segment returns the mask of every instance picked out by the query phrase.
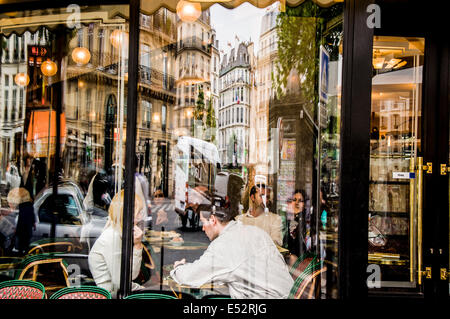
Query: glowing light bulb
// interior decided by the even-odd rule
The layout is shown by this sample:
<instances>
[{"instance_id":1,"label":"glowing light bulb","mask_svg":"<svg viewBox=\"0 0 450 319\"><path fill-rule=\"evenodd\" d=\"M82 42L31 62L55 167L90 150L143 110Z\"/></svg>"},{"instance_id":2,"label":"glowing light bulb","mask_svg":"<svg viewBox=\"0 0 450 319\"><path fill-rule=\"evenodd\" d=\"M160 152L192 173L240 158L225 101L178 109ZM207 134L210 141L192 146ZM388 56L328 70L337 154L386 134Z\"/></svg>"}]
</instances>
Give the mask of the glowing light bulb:
<instances>
[{"instance_id":1,"label":"glowing light bulb","mask_svg":"<svg viewBox=\"0 0 450 319\"><path fill-rule=\"evenodd\" d=\"M41 70L44 75L49 76L53 76L56 74L58 69L56 63L48 59L49 60L45 61L41 64Z\"/></svg>"},{"instance_id":2,"label":"glowing light bulb","mask_svg":"<svg viewBox=\"0 0 450 319\"><path fill-rule=\"evenodd\" d=\"M17 73L14 79L15 83L19 86L26 86L28 85L30 80L29 76L25 73Z\"/></svg>"},{"instance_id":3,"label":"glowing light bulb","mask_svg":"<svg viewBox=\"0 0 450 319\"><path fill-rule=\"evenodd\" d=\"M200 17L201 13L201 7L200 3L196 2L191 2L183 0L180 0L178 3L176 8L177 14L182 21L187 22L194 22Z\"/></svg>"},{"instance_id":4,"label":"glowing light bulb","mask_svg":"<svg viewBox=\"0 0 450 319\"><path fill-rule=\"evenodd\" d=\"M90 61L91 55L88 49L83 47L76 47L72 52L72 58L74 62L80 65L84 65L88 63Z\"/></svg>"}]
</instances>

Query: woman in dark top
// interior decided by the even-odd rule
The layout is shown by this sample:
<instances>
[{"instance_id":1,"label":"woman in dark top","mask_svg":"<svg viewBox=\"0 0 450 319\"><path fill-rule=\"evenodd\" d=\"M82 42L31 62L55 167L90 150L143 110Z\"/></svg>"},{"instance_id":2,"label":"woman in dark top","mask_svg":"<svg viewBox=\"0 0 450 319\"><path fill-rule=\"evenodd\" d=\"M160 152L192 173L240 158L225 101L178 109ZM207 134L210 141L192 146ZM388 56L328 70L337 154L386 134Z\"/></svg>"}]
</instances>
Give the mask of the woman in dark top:
<instances>
[{"instance_id":1,"label":"woman in dark top","mask_svg":"<svg viewBox=\"0 0 450 319\"><path fill-rule=\"evenodd\" d=\"M36 229L35 221L35 217L34 210L30 194L25 188L15 188L9 192L8 197L8 201L12 209L13 208L18 208L18 219L15 233L17 241L17 247L20 255L26 254L28 250L33 229Z\"/></svg>"},{"instance_id":2,"label":"woman in dark top","mask_svg":"<svg viewBox=\"0 0 450 319\"><path fill-rule=\"evenodd\" d=\"M305 208L305 198L306 198L304 190L299 189L294 192L294 196L293 201L290 208L291 218L288 222L288 248L291 254L291 261L294 262L300 256L307 252L307 211Z\"/></svg>"}]
</instances>

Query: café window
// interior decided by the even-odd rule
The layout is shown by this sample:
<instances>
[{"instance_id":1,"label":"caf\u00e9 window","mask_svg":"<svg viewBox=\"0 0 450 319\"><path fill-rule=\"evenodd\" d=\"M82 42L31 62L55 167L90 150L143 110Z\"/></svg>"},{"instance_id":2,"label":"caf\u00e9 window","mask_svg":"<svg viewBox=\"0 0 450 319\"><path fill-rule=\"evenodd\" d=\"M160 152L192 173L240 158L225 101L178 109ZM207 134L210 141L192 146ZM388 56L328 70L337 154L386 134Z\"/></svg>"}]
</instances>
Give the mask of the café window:
<instances>
[{"instance_id":1,"label":"caf\u00e9 window","mask_svg":"<svg viewBox=\"0 0 450 319\"><path fill-rule=\"evenodd\" d=\"M314 281L303 298L336 298L338 271L338 233L340 109L343 27L343 4L334 4L328 8L321 6L321 1L306 1L294 8L285 7L276 2L264 8L258 8L247 2L236 8L229 10L218 4L205 5L199 18L192 22L184 21L174 9L165 11L168 20L175 21L177 34L162 38L158 30L141 30L141 41L153 42L166 49L156 60L161 62L153 68L165 70L165 65L170 66L166 74L174 80L179 90L161 86L152 81L150 91L139 91L141 98L149 96L154 104L166 107L167 126L160 125L139 132L139 136L152 140L148 171L142 168L141 173L148 180L152 205L153 227L146 235L169 283L175 283L169 275L180 253L192 262L201 256L211 242L201 230L202 224L200 211L215 195L217 208L229 200L236 219L247 223L254 205L250 191L254 185L264 194L265 206L280 224L280 235L273 239L288 265L293 266L300 256L314 256L318 262ZM214 283L204 289L196 290L186 288L185 292L200 296L213 293L228 293L225 287ZM214 47L205 51L200 38L215 29ZM158 5L142 2L142 14L157 15L162 12ZM303 242L297 241L290 235L301 229ZM205 69L204 61L212 61L215 67ZM253 34L250 25L260 26ZM159 119L162 125L164 117L162 108ZM167 236L167 241L160 241L161 236ZM290 260L289 253L298 257ZM253 17L241 20L237 17ZM222 28L225 20L228 28Z\"/></svg>"},{"instance_id":2,"label":"caf\u00e9 window","mask_svg":"<svg viewBox=\"0 0 450 319\"><path fill-rule=\"evenodd\" d=\"M203 211L213 206L231 212L236 223L253 224L262 229L283 263L291 270L284 298L337 298L338 250L339 154L343 25L343 4L338 2L324 7L324 0L304 1L295 4L274 1L261 8L247 2L229 10L219 3L204 3L198 18L188 22L168 3L142 0L138 46L130 49L129 5L80 6L80 23L65 23L70 14L65 8L1 13L2 58L1 73L5 75L0 92L3 105L0 146L1 195L0 240L2 257L17 257L24 260L34 251L71 252L71 258L63 261L47 260L64 274L74 267L81 269L78 277L50 276L51 271L38 268L35 277L28 272L22 275L45 282L49 297L58 290L54 287L89 285L104 288L115 298L120 298L119 287L124 278L120 264L127 258L132 258L131 294L141 289L157 290L200 298L212 294L231 295L229 287L217 282L202 283L201 287L178 285L170 273L180 256L190 263L201 257L211 243L203 230ZM123 207L125 184L131 180L135 182L134 223L129 231L135 239L130 256L122 256ZM137 122L131 128L127 122L127 101L130 80L135 73L138 79L136 108ZM36 222L36 231L31 226L31 236L16 235L16 224L26 214ZM127 130L135 130L136 150L126 153ZM14 58L16 36L22 37L25 59ZM139 49L137 70L129 69L129 53ZM311 273L296 269L303 260L309 262ZM298 277L307 278L302 289L292 289ZM130 177L124 174L132 160L137 170ZM15 273L1 269L2 278L16 277ZM19 106L16 90L9 94L13 81L19 89ZM22 115L10 117L17 106ZM213 33L214 43L207 41Z\"/></svg>"},{"instance_id":3,"label":"caf\u00e9 window","mask_svg":"<svg viewBox=\"0 0 450 319\"><path fill-rule=\"evenodd\" d=\"M76 285L95 285L106 287L115 297L120 283L120 263L121 253L119 220L109 220L109 211L114 216L121 216L121 193L124 187L123 166L126 158L124 139L126 128L124 124L126 93L124 72L128 56L127 31L128 5L82 6L72 5L80 12L78 21L69 20L70 13L65 7L48 10L32 10L1 13L1 38L13 54L11 59L5 55L5 45L3 51L1 73L8 76L2 83L2 104L5 110L0 128L2 137L0 145L1 192L0 241L2 258L15 258L24 264L24 269L13 271L9 268L1 268L1 280L27 278L43 283L48 298L60 288ZM113 253L119 262L119 268L108 269L109 281L101 283L101 265L107 265L108 251ZM29 257L35 254L38 261L33 271L27 271ZM54 253L75 253L68 259L57 257ZM80 273L71 277L69 269L78 268ZM103 231L114 228L109 238Z\"/></svg>"}]
</instances>

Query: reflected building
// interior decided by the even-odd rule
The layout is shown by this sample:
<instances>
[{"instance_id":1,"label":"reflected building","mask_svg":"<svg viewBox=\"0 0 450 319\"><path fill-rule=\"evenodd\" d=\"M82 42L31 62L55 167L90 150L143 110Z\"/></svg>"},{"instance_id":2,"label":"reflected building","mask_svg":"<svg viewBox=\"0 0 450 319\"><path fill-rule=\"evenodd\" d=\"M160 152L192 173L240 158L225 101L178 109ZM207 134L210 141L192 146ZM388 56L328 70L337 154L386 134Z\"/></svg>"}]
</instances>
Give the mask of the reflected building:
<instances>
[{"instance_id":1,"label":"reflected building","mask_svg":"<svg viewBox=\"0 0 450 319\"><path fill-rule=\"evenodd\" d=\"M224 54L221 64L219 84L220 102L218 117L219 119L219 127L218 131L219 141L219 153L223 164L229 167L241 167L249 162L249 135L252 86L251 82L254 57L254 44L251 42L240 42L236 47L232 48L229 54Z\"/></svg>"},{"instance_id":2,"label":"reflected building","mask_svg":"<svg viewBox=\"0 0 450 319\"><path fill-rule=\"evenodd\" d=\"M211 133L214 137L209 138L206 136L208 140L211 140L217 146L219 142L217 134L218 123L219 105L219 81L220 63L219 40L216 40L216 31L212 28L211 50L211 72L210 76L211 82L210 98L214 112L214 116L215 126L211 129Z\"/></svg>"},{"instance_id":3,"label":"reflected building","mask_svg":"<svg viewBox=\"0 0 450 319\"><path fill-rule=\"evenodd\" d=\"M38 41L37 33L27 32L21 35L12 34L8 37L2 36L0 41L2 44L0 88L0 97L2 101L2 112L0 112L0 120L2 124L0 132L0 155L1 167L6 169L1 171L1 183L2 187L7 187L6 172L13 165L19 168L18 164L22 147L23 123L25 116L25 98L26 90L25 86L17 84L15 80L16 75L20 73L27 74L27 49L28 45L36 45Z\"/></svg>"},{"instance_id":4,"label":"reflected building","mask_svg":"<svg viewBox=\"0 0 450 319\"><path fill-rule=\"evenodd\" d=\"M259 48L256 66L254 95L255 107L251 108L250 122L250 126L252 134L250 134L250 154L249 163L254 165L256 175L268 176L268 167L270 159L268 151L268 133L269 101L273 98L274 94L273 85L273 75L276 71L275 66L278 54L276 20L279 12L278 5L268 10L262 18L260 35L259 40Z\"/></svg>"},{"instance_id":5,"label":"reflected building","mask_svg":"<svg viewBox=\"0 0 450 319\"><path fill-rule=\"evenodd\" d=\"M215 40L215 32L211 29L210 18L210 10L203 10L199 18L194 22L187 22L180 20L177 16L177 42L176 65L175 75L176 79L176 105L174 111L174 134L177 136L194 136L199 138L203 138L202 121L195 122L194 116L196 105L200 92L204 93L204 103L206 108L209 104L209 99L215 95L211 91L211 84L214 80L211 75L211 69L214 68L214 56L217 60L217 44Z\"/></svg>"},{"instance_id":6,"label":"reflected building","mask_svg":"<svg viewBox=\"0 0 450 319\"><path fill-rule=\"evenodd\" d=\"M50 101L58 94L57 84L62 83L61 93L65 95L60 111L60 156L63 160L58 169L61 177L69 178L77 182L83 191L87 191L90 180L95 172L102 171L110 175L124 167L126 138L127 64L128 59L127 30L117 28L117 17L121 15L116 11L103 19L103 23L84 23L66 35L58 35L58 29L41 28L37 30L26 30L21 34L4 34L2 38L3 45L0 83L2 88L0 92L4 105L4 112L0 112L2 124L0 148L2 167L7 167L11 161L21 171L24 166L24 157L29 156L41 162L46 169L44 184L52 183L47 177L53 175L56 140L55 106ZM166 196L171 196L172 171L169 162L172 144L172 112L176 101L175 88L176 21L175 14L162 8L152 15L140 14L141 26L138 115L137 119L136 170L146 176L149 182L151 195L158 189ZM43 75L40 66L49 58L57 61L49 44L59 37L65 44L68 58L60 60L65 72L65 81L60 81L55 77ZM88 49L90 58L85 63L76 62L71 55L74 49L79 47ZM29 85L19 86L14 79L20 72L28 76ZM3 186L7 184L5 171L1 172ZM120 179L121 173L115 176Z\"/></svg>"},{"instance_id":7,"label":"reflected building","mask_svg":"<svg viewBox=\"0 0 450 319\"><path fill-rule=\"evenodd\" d=\"M174 125L173 115L176 102L175 67L177 30L176 25L176 14L165 8L161 8L152 15L141 14L139 91L140 112L138 113L137 170L148 177L152 194L156 192L162 192L165 197L172 196L173 184L173 171L170 163L171 153L174 145L173 136Z\"/></svg>"}]
</instances>

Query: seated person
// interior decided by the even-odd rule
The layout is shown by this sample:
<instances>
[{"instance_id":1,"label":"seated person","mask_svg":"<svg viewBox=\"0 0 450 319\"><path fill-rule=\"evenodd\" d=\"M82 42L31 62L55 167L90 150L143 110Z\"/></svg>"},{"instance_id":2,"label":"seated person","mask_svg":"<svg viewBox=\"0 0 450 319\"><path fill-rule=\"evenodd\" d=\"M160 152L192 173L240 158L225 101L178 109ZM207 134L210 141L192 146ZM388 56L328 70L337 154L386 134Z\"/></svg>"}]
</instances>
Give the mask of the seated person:
<instances>
[{"instance_id":1,"label":"seated person","mask_svg":"<svg viewBox=\"0 0 450 319\"><path fill-rule=\"evenodd\" d=\"M200 258L192 263L186 263L186 260L176 261L170 275L178 284L199 287L207 283L222 284L228 286L230 297L241 299L245 298L260 299L264 298L277 299L287 298L294 283L284 259L271 239L266 232L257 227L242 224L232 220L232 211L228 208L215 209L213 205L208 211L201 210L199 214L203 226L203 230L211 241L210 245Z\"/></svg>"},{"instance_id":2,"label":"seated person","mask_svg":"<svg viewBox=\"0 0 450 319\"><path fill-rule=\"evenodd\" d=\"M280 246L283 244L282 239L282 221L281 217L266 210L263 201L259 188L253 186L250 191L250 207L246 214L238 215L237 220L247 225L253 225L258 227L266 231L275 243L276 245Z\"/></svg>"},{"instance_id":3,"label":"seated person","mask_svg":"<svg viewBox=\"0 0 450 319\"><path fill-rule=\"evenodd\" d=\"M310 250L311 240L309 233L309 227L308 223L310 216L308 216L305 204L306 195L305 191L301 189L294 190L293 200L288 209L288 228L289 232L288 239L288 248L291 253L291 258L290 263L293 263L300 256Z\"/></svg>"},{"instance_id":4,"label":"seated person","mask_svg":"<svg viewBox=\"0 0 450 319\"><path fill-rule=\"evenodd\" d=\"M102 233L96 241L91 250L88 257L89 267L96 285L110 291L113 298L116 298L120 283L121 252L122 242L122 231L123 203L124 191L122 190L114 196L109 209L109 214L108 221ZM136 195L135 200L134 233L133 261L132 270L132 279L134 280L139 274L141 265L143 245L142 241L143 235L143 231L137 225L143 220L144 204L143 199ZM132 282L132 290L137 290L144 287Z\"/></svg>"}]
</instances>

